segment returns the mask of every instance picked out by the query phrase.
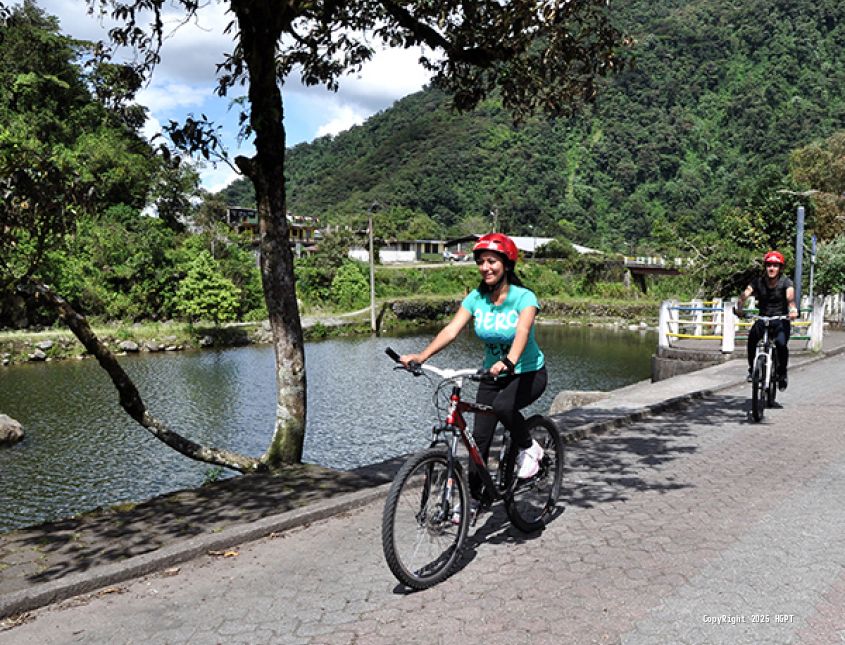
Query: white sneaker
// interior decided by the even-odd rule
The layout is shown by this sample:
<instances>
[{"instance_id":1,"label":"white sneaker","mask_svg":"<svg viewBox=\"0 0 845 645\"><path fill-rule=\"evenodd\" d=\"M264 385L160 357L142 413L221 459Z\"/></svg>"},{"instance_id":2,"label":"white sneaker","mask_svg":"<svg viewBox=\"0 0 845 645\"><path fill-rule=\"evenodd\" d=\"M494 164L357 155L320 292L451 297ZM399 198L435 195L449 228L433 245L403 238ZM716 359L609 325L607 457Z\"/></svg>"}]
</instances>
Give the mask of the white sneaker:
<instances>
[{"instance_id":1,"label":"white sneaker","mask_svg":"<svg viewBox=\"0 0 845 645\"><path fill-rule=\"evenodd\" d=\"M517 477L521 479L525 479L535 476L539 470L539 461L544 457L544 452L541 446L534 440L532 440L532 445L527 449L520 450L517 456L516 465L518 470Z\"/></svg>"}]
</instances>

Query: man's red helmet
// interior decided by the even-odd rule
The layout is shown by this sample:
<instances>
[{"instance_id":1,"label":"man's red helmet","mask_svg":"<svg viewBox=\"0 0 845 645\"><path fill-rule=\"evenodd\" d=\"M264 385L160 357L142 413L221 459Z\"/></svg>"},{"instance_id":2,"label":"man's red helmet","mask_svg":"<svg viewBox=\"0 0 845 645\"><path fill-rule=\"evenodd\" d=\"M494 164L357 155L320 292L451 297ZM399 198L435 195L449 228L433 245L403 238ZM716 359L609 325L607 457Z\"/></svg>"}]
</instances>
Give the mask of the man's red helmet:
<instances>
[{"instance_id":1,"label":"man's red helmet","mask_svg":"<svg viewBox=\"0 0 845 645\"><path fill-rule=\"evenodd\" d=\"M477 256L480 251L492 251L502 254L511 264L516 264L518 259L518 250L512 239L505 235L500 233L492 233L481 236L473 248L473 254Z\"/></svg>"},{"instance_id":2,"label":"man's red helmet","mask_svg":"<svg viewBox=\"0 0 845 645\"><path fill-rule=\"evenodd\" d=\"M784 267L785 263L785 258L780 252L776 251L770 251L765 254L763 260L764 264L769 263L775 263L779 264Z\"/></svg>"}]
</instances>

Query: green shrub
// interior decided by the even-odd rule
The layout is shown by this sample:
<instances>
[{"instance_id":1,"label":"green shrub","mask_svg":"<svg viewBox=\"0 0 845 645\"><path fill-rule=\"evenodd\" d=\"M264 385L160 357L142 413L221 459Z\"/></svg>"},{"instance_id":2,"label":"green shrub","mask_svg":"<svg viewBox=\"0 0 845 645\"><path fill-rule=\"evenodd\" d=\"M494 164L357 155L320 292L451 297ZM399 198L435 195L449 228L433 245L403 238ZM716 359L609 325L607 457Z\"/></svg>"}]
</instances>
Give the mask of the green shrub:
<instances>
[{"instance_id":1,"label":"green shrub","mask_svg":"<svg viewBox=\"0 0 845 645\"><path fill-rule=\"evenodd\" d=\"M263 306L249 311L243 316L243 322L260 322L264 320L268 319L268 313L266 307L267 306Z\"/></svg>"},{"instance_id":2,"label":"green shrub","mask_svg":"<svg viewBox=\"0 0 845 645\"><path fill-rule=\"evenodd\" d=\"M329 296L332 302L342 310L357 309L366 305L369 300L369 280L361 263L347 261L337 271L332 281Z\"/></svg>"},{"instance_id":3,"label":"green shrub","mask_svg":"<svg viewBox=\"0 0 845 645\"><path fill-rule=\"evenodd\" d=\"M638 297L639 295L633 288L626 288L624 284L620 283L598 282L593 289L593 295L605 299L618 299L623 300L627 298Z\"/></svg>"},{"instance_id":4,"label":"green shrub","mask_svg":"<svg viewBox=\"0 0 845 645\"><path fill-rule=\"evenodd\" d=\"M234 320L238 309L240 290L227 278L223 276L210 253L203 250L189 265L188 273L178 286L175 305L176 309L190 320L209 320L218 323Z\"/></svg>"}]
</instances>

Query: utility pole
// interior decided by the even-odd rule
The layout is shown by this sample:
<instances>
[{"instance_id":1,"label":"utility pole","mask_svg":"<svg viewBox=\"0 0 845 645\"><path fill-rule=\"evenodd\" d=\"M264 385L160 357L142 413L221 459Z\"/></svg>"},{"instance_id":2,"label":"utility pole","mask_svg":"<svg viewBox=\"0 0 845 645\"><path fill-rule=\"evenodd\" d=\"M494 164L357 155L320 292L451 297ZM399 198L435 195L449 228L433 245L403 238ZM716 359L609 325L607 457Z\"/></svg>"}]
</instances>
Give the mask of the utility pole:
<instances>
[{"instance_id":1,"label":"utility pole","mask_svg":"<svg viewBox=\"0 0 845 645\"><path fill-rule=\"evenodd\" d=\"M804 229L805 211L804 206L797 206L797 224L796 241L795 264L795 283L794 287L796 304L800 313L801 305L801 294L803 259L803 243Z\"/></svg>"},{"instance_id":2,"label":"utility pole","mask_svg":"<svg viewBox=\"0 0 845 645\"><path fill-rule=\"evenodd\" d=\"M815 234L811 237L811 254L810 259L811 263L810 268L809 291L809 295L810 305L812 308L813 298L814 270L816 259L816 248L817 238Z\"/></svg>"},{"instance_id":3,"label":"utility pole","mask_svg":"<svg viewBox=\"0 0 845 645\"><path fill-rule=\"evenodd\" d=\"M374 273L374 244L373 239L374 235L373 226L373 213L378 210L379 206L378 202L373 202L369 209L368 216L369 259L370 295L371 331L377 333L376 318L375 292Z\"/></svg>"}]
</instances>

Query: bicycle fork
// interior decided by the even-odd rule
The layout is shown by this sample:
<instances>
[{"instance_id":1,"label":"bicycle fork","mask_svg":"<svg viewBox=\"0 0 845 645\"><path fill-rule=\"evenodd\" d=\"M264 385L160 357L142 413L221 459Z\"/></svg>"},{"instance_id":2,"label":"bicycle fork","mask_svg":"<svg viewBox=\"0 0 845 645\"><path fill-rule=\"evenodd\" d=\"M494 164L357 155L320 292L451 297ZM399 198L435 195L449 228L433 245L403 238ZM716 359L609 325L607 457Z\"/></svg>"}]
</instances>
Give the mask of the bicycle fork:
<instances>
[{"instance_id":1,"label":"bicycle fork","mask_svg":"<svg viewBox=\"0 0 845 645\"><path fill-rule=\"evenodd\" d=\"M458 436L453 432L447 453L447 480L443 492L443 498L441 501L441 511L444 515L444 519L450 515L453 510L451 500L453 499L454 481L456 471L455 467L457 443Z\"/></svg>"},{"instance_id":2,"label":"bicycle fork","mask_svg":"<svg viewBox=\"0 0 845 645\"><path fill-rule=\"evenodd\" d=\"M425 525L429 520L437 524L441 523L450 518L452 510L452 499L454 488L455 470L455 452L457 445L457 435L453 432L451 440L447 441L437 440L436 436L438 429L434 429L435 438L432 442L432 447L441 442L446 443L448 448L447 455L446 482L444 486L439 487L439 482L435 479L434 464L429 465L425 477L420 503L420 507L416 517L420 526ZM429 510L430 493L438 488L442 489L441 496L434 510Z\"/></svg>"}]
</instances>

